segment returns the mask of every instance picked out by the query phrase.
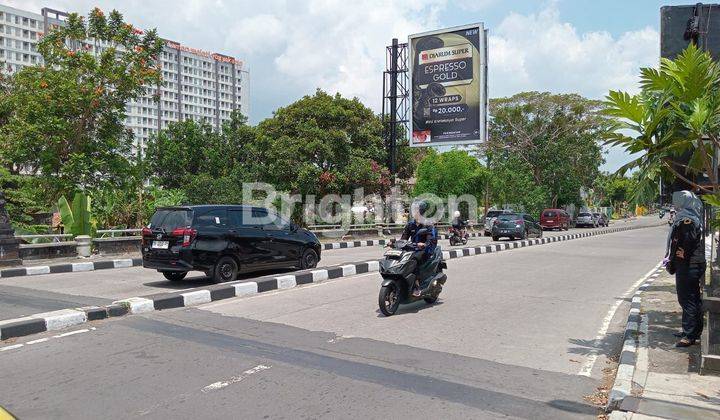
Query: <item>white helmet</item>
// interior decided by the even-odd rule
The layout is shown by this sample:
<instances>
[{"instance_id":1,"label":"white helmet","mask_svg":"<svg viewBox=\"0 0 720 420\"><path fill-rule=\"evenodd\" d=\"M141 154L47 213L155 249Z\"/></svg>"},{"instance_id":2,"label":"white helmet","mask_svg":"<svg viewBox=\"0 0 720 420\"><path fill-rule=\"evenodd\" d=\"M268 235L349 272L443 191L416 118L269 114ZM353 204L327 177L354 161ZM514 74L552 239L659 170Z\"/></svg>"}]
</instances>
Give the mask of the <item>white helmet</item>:
<instances>
[{"instance_id":1,"label":"white helmet","mask_svg":"<svg viewBox=\"0 0 720 420\"><path fill-rule=\"evenodd\" d=\"M460 211L455 211L454 213L454 217L459 218L461 214Z\"/></svg>"}]
</instances>

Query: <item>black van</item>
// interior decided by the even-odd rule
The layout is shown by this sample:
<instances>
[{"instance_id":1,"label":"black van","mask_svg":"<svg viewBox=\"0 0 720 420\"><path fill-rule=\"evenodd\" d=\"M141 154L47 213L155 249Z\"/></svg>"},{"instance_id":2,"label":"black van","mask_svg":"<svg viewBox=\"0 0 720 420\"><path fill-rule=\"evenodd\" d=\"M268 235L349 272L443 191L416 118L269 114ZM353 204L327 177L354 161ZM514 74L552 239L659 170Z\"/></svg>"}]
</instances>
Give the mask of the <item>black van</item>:
<instances>
[{"instance_id":1,"label":"black van","mask_svg":"<svg viewBox=\"0 0 720 420\"><path fill-rule=\"evenodd\" d=\"M236 279L238 273L268 269L297 267L303 269L315 267L320 259L321 244L313 233L290 222L266 208L241 205L199 205L158 208L147 226L142 231L142 245L143 267L155 269L172 281L182 280L190 270L204 271L214 282L230 281Z\"/></svg>"}]
</instances>

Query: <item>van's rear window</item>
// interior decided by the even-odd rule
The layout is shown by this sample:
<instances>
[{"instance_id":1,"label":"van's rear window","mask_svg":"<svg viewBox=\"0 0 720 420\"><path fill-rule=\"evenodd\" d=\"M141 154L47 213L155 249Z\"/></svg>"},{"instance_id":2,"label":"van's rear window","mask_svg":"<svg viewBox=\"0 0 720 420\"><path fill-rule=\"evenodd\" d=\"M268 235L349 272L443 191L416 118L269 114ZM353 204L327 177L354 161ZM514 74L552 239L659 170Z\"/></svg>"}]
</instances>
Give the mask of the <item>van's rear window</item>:
<instances>
[{"instance_id":1,"label":"van's rear window","mask_svg":"<svg viewBox=\"0 0 720 420\"><path fill-rule=\"evenodd\" d=\"M190 226L192 218L192 211L183 209L162 209L157 211L151 218L149 226L151 228L160 228L169 231L173 230L179 227L185 227Z\"/></svg>"},{"instance_id":2,"label":"van's rear window","mask_svg":"<svg viewBox=\"0 0 720 420\"><path fill-rule=\"evenodd\" d=\"M556 215L556 213L552 211L547 211L543 213L543 216L548 217L555 217Z\"/></svg>"}]
</instances>

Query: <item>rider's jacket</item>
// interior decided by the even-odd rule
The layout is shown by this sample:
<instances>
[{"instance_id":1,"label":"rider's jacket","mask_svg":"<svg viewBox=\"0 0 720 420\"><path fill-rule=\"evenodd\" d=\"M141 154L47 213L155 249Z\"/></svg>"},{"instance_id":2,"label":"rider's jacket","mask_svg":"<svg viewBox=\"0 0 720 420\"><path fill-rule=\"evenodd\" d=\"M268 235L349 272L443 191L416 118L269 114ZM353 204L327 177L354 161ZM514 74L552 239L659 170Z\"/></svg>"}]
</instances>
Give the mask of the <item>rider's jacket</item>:
<instances>
[{"instance_id":1,"label":"rider's jacket","mask_svg":"<svg viewBox=\"0 0 720 420\"><path fill-rule=\"evenodd\" d=\"M432 225L424 225L413 220L410 220L405 227L402 234L401 239L405 240L409 240L415 243L422 242L426 244L424 251L427 254L431 254L434 252L437 245L437 233L436 228ZM428 231L422 235L418 235L419 231L424 228Z\"/></svg>"},{"instance_id":2,"label":"rider's jacket","mask_svg":"<svg viewBox=\"0 0 720 420\"><path fill-rule=\"evenodd\" d=\"M454 217L451 223L451 224L454 229L460 230L464 228L466 224L465 223L461 218L457 217L455 219Z\"/></svg>"}]
</instances>

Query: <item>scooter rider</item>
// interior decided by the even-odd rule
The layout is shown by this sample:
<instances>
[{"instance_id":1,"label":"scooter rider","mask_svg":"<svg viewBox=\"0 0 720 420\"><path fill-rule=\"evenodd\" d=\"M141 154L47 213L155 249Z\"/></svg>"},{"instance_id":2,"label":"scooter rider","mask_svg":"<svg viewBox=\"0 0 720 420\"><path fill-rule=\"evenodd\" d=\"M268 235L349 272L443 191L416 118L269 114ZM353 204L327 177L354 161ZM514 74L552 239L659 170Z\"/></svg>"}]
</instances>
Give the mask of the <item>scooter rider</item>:
<instances>
[{"instance_id":1,"label":"scooter rider","mask_svg":"<svg viewBox=\"0 0 720 420\"><path fill-rule=\"evenodd\" d=\"M461 214L460 211L454 211L454 216L452 220L451 225L454 229L458 231L459 235L460 231L466 227L466 222L460 218Z\"/></svg>"},{"instance_id":2,"label":"scooter rider","mask_svg":"<svg viewBox=\"0 0 720 420\"><path fill-rule=\"evenodd\" d=\"M413 218L406 224L401 237L402 240L408 240L416 244L417 250L412 257L416 260L416 265L414 272L417 274L420 265L428 260L429 256L433 254L437 245L437 233L435 227L429 220L424 217L430 205L425 201L420 201L413 204L411 208ZM419 275L417 276L413 291L413 296L418 297L421 295ZM424 229L422 233L420 231Z\"/></svg>"}]
</instances>

